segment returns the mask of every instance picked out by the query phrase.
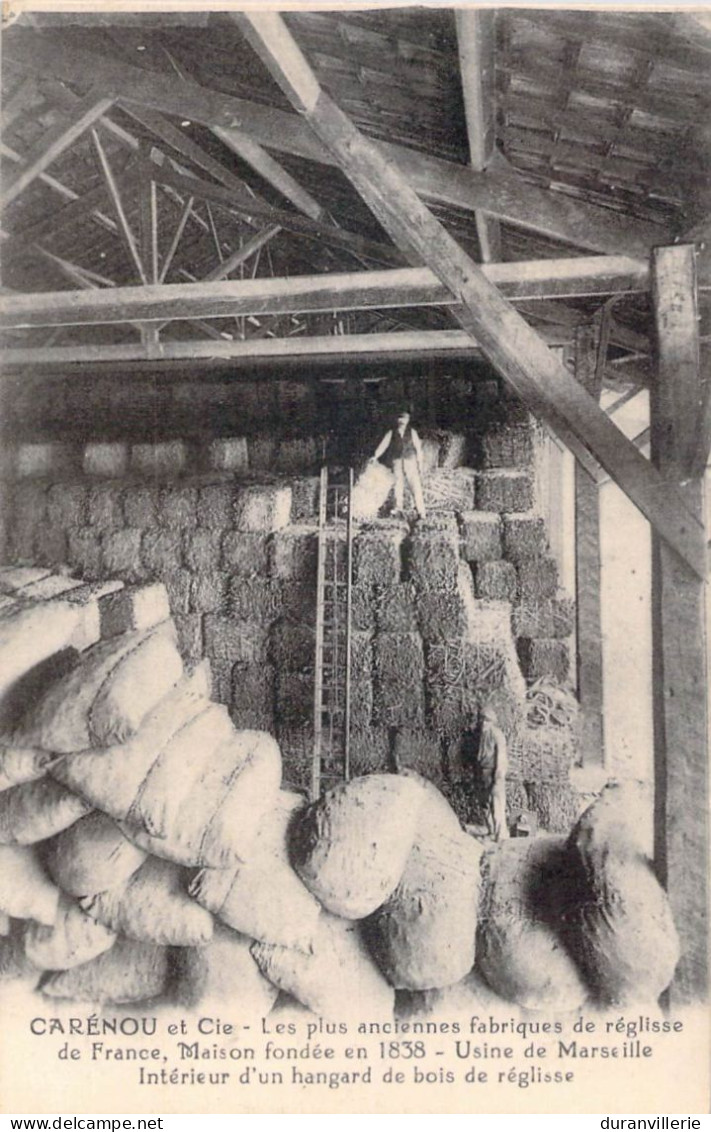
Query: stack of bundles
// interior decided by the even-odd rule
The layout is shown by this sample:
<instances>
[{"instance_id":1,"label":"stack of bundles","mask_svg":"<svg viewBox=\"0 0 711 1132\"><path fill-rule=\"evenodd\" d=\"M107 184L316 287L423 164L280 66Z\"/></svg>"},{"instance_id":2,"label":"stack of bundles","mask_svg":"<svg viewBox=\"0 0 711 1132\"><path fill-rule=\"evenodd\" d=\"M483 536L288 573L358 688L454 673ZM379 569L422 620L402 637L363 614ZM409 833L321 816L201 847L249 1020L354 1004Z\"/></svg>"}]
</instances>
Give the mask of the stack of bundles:
<instances>
[{"instance_id":1,"label":"stack of bundles","mask_svg":"<svg viewBox=\"0 0 711 1132\"><path fill-rule=\"evenodd\" d=\"M226 925L257 940L309 952L316 930L320 907L291 867L288 855L288 833L290 825L298 816L305 804L301 796L281 790L271 810L264 815L260 830L245 861L230 869L203 869L194 879L190 888L191 895Z\"/></svg>"},{"instance_id":2,"label":"stack of bundles","mask_svg":"<svg viewBox=\"0 0 711 1132\"><path fill-rule=\"evenodd\" d=\"M394 892L368 921L368 943L381 970L391 985L398 989L418 990L447 986L465 977L474 964L480 858L482 850L478 843L462 832L456 814L434 788L427 784L427 795L420 810L414 841L401 878Z\"/></svg>"},{"instance_id":3,"label":"stack of bundles","mask_svg":"<svg viewBox=\"0 0 711 1132\"><path fill-rule=\"evenodd\" d=\"M402 876L414 840L418 817L425 795L422 785L410 777L378 774L355 779L332 790L297 814L290 833L290 854L293 865L306 886L328 912L347 919L361 919L371 914L392 895Z\"/></svg>"},{"instance_id":4,"label":"stack of bundles","mask_svg":"<svg viewBox=\"0 0 711 1132\"><path fill-rule=\"evenodd\" d=\"M321 913L310 953L263 943L253 943L252 953L262 973L269 981L315 1013L327 1019L339 1020L348 1019L386 1020L392 1017L394 1006L394 991L377 969L361 938L358 924L326 913Z\"/></svg>"},{"instance_id":5,"label":"stack of bundles","mask_svg":"<svg viewBox=\"0 0 711 1132\"><path fill-rule=\"evenodd\" d=\"M263 815L280 786L281 760L276 742L264 732L235 731L226 708L207 701L207 668L202 665L176 685L146 717L135 735L126 741L105 748L85 750L63 758L51 769L54 775L106 813L124 822L125 834L144 850L184 865L224 867L245 854L255 836Z\"/></svg>"},{"instance_id":6,"label":"stack of bundles","mask_svg":"<svg viewBox=\"0 0 711 1132\"><path fill-rule=\"evenodd\" d=\"M569 1011L579 1008L588 997L588 991L577 965L567 949L562 930L566 916L579 897L565 852L565 841L561 838L545 837L504 842L484 856L482 863L482 893L477 932L476 965L479 972L498 995L531 1011Z\"/></svg>"},{"instance_id":7,"label":"stack of bundles","mask_svg":"<svg viewBox=\"0 0 711 1132\"><path fill-rule=\"evenodd\" d=\"M679 956L679 942L666 895L657 881L642 844L642 832L645 828L643 796L638 784L630 783L623 786L608 786L602 795L581 817L569 837L568 850L581 875L581 898L571 918L571 947L598 999L609 1005L628 1007L654 1002L671 982Z\"/></svg>"},{"instance_id":8,"label":"stack of bundles","mask_svg":"<svg viewBox=\"0 0 711 1132\"><path fill-rule=\"evenodd\" d=\"M357 478L351 496L351 512L353 517L357 519L374 519L385 504L394 485L393 473L386 467L376 460L370 460Z\"/></svg>"}]
</instances>

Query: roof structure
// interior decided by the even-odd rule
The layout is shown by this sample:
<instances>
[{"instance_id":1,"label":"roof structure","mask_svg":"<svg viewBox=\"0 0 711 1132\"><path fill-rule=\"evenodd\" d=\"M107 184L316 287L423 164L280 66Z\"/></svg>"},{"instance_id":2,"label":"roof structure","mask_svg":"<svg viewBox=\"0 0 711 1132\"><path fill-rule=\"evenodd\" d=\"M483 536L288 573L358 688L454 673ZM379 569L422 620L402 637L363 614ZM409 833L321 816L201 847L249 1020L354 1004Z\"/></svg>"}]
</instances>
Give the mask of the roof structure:
<instances>
[{"instance_id":1,"label":"roof structure","mask_svg":"<svg viewBox=\"0 0 711 1132\"><path fill-rule=\"evenodd\" d=\"M221 342L214 356L243 357L242 343L392 333L450 332L457 324L435 288L412 286L413 276L394 275L372 294L364 274L410 266L305 122L299 119L231 13L25 13L3 34L3 268L6 365L51 365L210 357L209 342ZM564 342L605 296L616 296L611 357L626 366L608 367L610 384L646 379L649 319L645 265L651 247L702 234L709 207L711 34L693 14L572 11L378 8L374 11L295 11L284 18L321 85L365 136L375 139L473 261L523 265L507 276L520 311L551 343ZM244 295L225 284L193 307L189 292L164 291L160 318L122 305L124 288L219 282L245 280ZM120 289L110 320L86 297L73 323L12 295ZM265 298L256 280L311 278L320 299ZM412 349L456 350L458 339L414 339ZM608 256L577 271L561 262ZM330 288L319 288L323 275L351 276Z\"/></svg>"}]
</instances>

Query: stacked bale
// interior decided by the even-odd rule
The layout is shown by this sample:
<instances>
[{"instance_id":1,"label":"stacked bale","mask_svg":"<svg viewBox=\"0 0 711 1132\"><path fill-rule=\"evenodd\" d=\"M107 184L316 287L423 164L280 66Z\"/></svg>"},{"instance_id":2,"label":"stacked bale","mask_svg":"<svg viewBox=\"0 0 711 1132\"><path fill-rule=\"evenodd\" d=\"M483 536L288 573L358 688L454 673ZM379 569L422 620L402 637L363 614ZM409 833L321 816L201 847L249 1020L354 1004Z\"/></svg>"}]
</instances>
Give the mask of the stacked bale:
<instances>
[{"instance_id":1,"label":"stacked bale","mask_svg":"<svg viewBox=\"0 0 711 1132\"><path fill-rule=\"evenodd\" d=\"M654 1003L670 983L680 954L679 941L667 897L658 882L643 847L643 839L649 802L639 784L629 783L622 786L608 786L601 796L582 816L570 834L567 848L578 871L581 897L575 904L570 917L571 948L598 1000L610 1006L629 1008Z\"/></svg>"},{"instance_id":2,"label":"stacked bale","mask_svg":"<svg viewBox=\"0 0 711 1132\"><path fill-rule=\"evenodd\" d=\"M571 907L575 906L579 893L570 878L570 865L565 853L565 842L562 838L544 837L532 840L524 839L505 842L485 855L482 865L483 900L480 906L477 933L476 965L479 972L498 995L528 1010L568 1011L580 1008L588 997L588 991L577 965L566 948L563 927Z\"/></svg>"},{"instance_id":3,"label":"stacked bale","mask_svg":"<svg viewBox=\"0 0 711 1132\"><path fill-rule=\"evenodd\" d=\"M86 587L75 580L34 571L5 571L0 580L7 600L0 616L7 626L0 662L8 676L7 693L48 661L45 653L77 639L76 622L90 601L96 605L94 623L103 638L80 651L69 649L69 663L45 680L41 697L26 703L21 720L0 745L0 914L9 933L0 958L1 976L36 982L43 969L42 992L50 996L115 1003L148 1000L166 990L169 947L205 949L213 933L213 916L190 897L184 864L224 867L244 856L257 836L262 816L278 793L281 771L278 747L266 733L235 732L225 709L208 700L208 674L204 665L184 677L163 588ZM24 648L15 648L13 634L17 621L37 626ZM67 610L60 594L81 594ZM46 624L43 650L36 647ZM179 511L186 497L171 500Z\"/></svg>"}]
</instances>

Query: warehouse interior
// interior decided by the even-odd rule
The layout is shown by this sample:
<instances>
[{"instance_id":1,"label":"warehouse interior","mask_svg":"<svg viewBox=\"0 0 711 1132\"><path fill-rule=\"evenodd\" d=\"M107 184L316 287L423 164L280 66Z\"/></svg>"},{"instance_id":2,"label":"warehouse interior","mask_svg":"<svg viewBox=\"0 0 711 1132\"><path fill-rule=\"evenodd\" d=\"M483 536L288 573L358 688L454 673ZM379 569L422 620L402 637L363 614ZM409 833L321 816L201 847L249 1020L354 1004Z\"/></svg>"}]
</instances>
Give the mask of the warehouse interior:
<instances>
[{"instance_id":1,"label":"warehouse interior","mask_svg":"<svg viewBox=\"0 0 711 1132\"><path fill-rule=\"evenodd\" d=\"M292 956L314 951L314 900L334 918L325 948L356 964L377 1016L393 1006L363 958L415 1009L475 969L487 993L526 1009L569 1009L593 989L609 1005L669 995L678 1004L706 995L708 882L707 471L711 438L709 358L711 25L704 13L386 7L285 13L22 11L2 31L2 405L0 643L14 658L0 678L0 828L10 876L38 886L38 908L7 906L3 976L18 975L56 998L101 996L108 954L133 971L136 1000L153 997L168 977L184 986L239 970L266 1013L281 990L317 1013L338 1013L323 989L297 993ZM534 994L517 977L513 943L496 949L477 925L470 891L483 887L480 915L494 923L496 874L472 750L486 708L507 740L505 861L536 874L539 930L568 924L570 956ZM626 937L604 971L576 941L575 868L595 870L594 806L601 826L618 850L657 958L640 974ZM469 936L465 949L428 963L424 926L403 928L394 900L426 793L421 778L435 785L453 812L440 862L458 861L438 933ZM355 826L363 844L378 841L368 895L334 896L340 864L318 858L318 806L347 778L381 824ZM379 440L404 408L421 438L425 515L393 515L385 499L353 506ZM204 821L193 772L177 762L130 780L139 742L176 691L205 704L204 767L197 767L200 727L181 751L186 767L222 783L217 816ZM338 667L323 654L338 585L347 586L347 737L333 735ZM153 885L174 902L185 933L157 939L144 923ZM111 671L141 653L119 726L105 687ZM101 929L63 970L56 956L56 910L58 888L65 935ZM246 924L236 908L247 886L283 885ZM629 843L622 834L607 784L623 784ZM248 874L269 800L279 816ZM85 879L104 853L126 872ZM323 469L342 496L329 518ZM561 845L578 846L583 864L565 859ZM289 889L296 854L302 893ZM380 877L381 856L401 871Z\"/></svg>"}]
</instances>

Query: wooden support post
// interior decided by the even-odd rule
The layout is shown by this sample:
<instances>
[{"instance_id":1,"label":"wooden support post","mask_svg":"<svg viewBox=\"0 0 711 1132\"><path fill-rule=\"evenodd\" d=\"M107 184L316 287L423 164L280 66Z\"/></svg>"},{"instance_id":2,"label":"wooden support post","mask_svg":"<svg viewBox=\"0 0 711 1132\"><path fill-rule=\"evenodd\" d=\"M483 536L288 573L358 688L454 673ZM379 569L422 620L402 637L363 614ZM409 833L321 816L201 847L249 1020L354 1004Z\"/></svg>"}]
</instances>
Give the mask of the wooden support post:
<instances>
[{"instance_id":1,"label":"wooden support post","mask_svg":"<svg viewBox=\"0 0 711 1132\"><path fill-rule=\"evenodd\" d=\"M602 627L601 620L601 578L599 488L577 463L575 469L575 543L577 642L577 685L582 717L581 741L583 767L601 767L604 763ZM578 328L575 337L575 376L579 383L597 400L600 395L600 368L598 364L599 324L591 323Z\"/></svg>"},{"instance_id":2,"label":"wooden support post","mask_svg":"<svg viewBox=\"0 0 711 1132\"><path fill-rule=\"evenodd\" d=\"M705 630L705 590L704 583L665 541L653 532L652 610L653 614L653 686L655 766L655 862L659 877L667 889L683 950L671 993L675 1004L699 998L707 988L709 810L708 805L708 690ZM653 256L653 291L658 342L658 375L650 396L652 459L668 481L681 484L687 507L699 520L698 539L704 545L704 479L688 477L690 414L698 402L700 383L693 245L657 248Z\"/></svg>"},{"instance_id":3,"label":"wooden support post","mask_svg":"<svg viewBox=\"0 0 711 1132\"><path fill-rule=\"evenodd\" d=\"M480 173L486 170L495 155L496 123L495 56L495 25L496 13L494 9L459 9L455 12L460 67L471 167ZM501 235L499 217L479 209L475 213L476 228L480 246L482 263L501 260Z\"/></svg>"}]
</instances>

